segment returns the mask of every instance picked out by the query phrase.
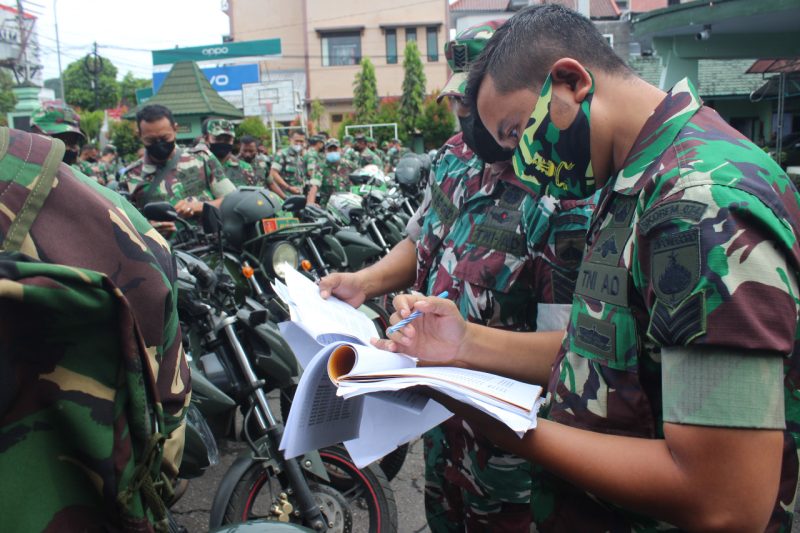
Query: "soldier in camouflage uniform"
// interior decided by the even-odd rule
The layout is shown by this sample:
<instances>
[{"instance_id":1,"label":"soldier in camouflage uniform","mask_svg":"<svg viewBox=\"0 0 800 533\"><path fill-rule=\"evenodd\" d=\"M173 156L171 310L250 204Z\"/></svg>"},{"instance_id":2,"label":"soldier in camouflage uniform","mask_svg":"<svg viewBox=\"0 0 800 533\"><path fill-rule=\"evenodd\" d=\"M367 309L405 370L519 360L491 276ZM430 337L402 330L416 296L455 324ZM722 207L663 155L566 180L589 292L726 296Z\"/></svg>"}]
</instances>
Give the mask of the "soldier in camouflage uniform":
<instances>
[{"instance_id":1,"label":"soldier in camouflage uniform","mask_svg":"<svg viewBox=\"0 0 800 533\"><path fill-rule=\"evenodd\" d=\"M319 166L315 175L311 178L310 183L313 191L319 190L319 203L324 206L332 193L343 191L348 191L350 186L349 175L357 169L352 163L344 159L341 154L339 142L336 138L331 138L325 144L325 158Z\"/></svg>"},{"instance_id":2,"label":"soldier in camouflage uniform","mask_svg":"<svg viewBox=\"0 0 800 533\"><path fill-rule=\"evenodd\" d=\"M126 168L124 178L134 204L140 208L149 202L169 201L182 217L193 217L201 214L204 201L219 206L224 196L237 189L225 175L225 170L214 155L200 148L184 149L175 145L176 133L176 124L169 109L159 105L148 105L137 112L137 122L140 137L145 147L145 156ZM154 223L154 227L163 228L165 232L174 231L173 223Z\"/></svg>"},{"instance_id":3,"label":"soldier in camouflage uniform","mask_svg":"<svg viewBox=\"0 0 800 533\"><path fill-rule=\"evenodd\" d=\"M321 166L324 161L323 150L324 152L325 140L321 135L313 135L309 137L308 148L303 157L303 161L305 169L305 181L304 192L307 197L308 204L316 204L318 190L320 183L318 178Z\"/></svg>"},{"instance_id":4,"label":"soldier in camouflage uniform","mask_svg":"<svg viewBox=\"0 0 800 533\"><path fill-rule=\"evenodd\" d=\"M69 337L41 337L40 317L8 316L6 304L11 300L44 291L57 294L59 287L41 280L28 284L12 281L4 270L2 337L3 392L0 446L3 468L3 488L0 506L4 531L152 531L138 493L126 506L120 490L132 482L129 461L132 453L144 453L133 434L132 418L125 419L126 399L116 390L126 373L139 380L147 369L120 368L116 344L150 358L157 385L154 395L159 401L153 406L165 426L149 430L168 436L163 455L156 455L154 463L171 479L175 478L183 447L185 409L189 404L190 374L182 346L176 306L174 261L166 242L128 202L68 166L60 165L53 185L22 244L22 253L44 263L71 266L88 286L98 272L106 277L105 283L121 296L120 316L81 316L77 328L98 328L91 345ZM36 191L52 139L2 127L0 131L3 165L14 164L25 171L0 175L0 234L10 239L12 222L19 219L20 209ZM98 309L102 301L82 295L87 308ZM24 357L14 360L14 346L24 345ZM63 300L48 299L55 308L71 301L66 294ZM123 322L129 311L138 324ZM126 413L147 420L150 413ZM56 316L46 327L64 320Z\"/></svg>"},{"instance_id":5,"label":"soldier in camouflage uniform","mask_svg":"<svg viewBox=\"0 0 800 533\"><path fill-rule=\"evenodd\" d=\"M305 185L305 168L303 159L303 155L305 147L305 134L301 131L297 130L291 133L290 139L291 145L281 150L275 156L271 168L271 175L273 179L283 191L284 196L286 193L295 194L301 194Z\"/></svg>"},{"instance_id":6,"label":"soldier in camouflage uniform","mask_svg":"<svg viewBox=\"0 0 800 533\"><path fill-rule=\"evenodd\" d=\"M549 403L536 428L521 438L455 405L448 405L476 421L481 432L507 448L529 458L538 466L531 497L538 531L567 531L790 530L798 479L798 442L800 438L800 340L798 291L800 287L800 195L776 163L701 102L691 82L682 80L667 94L637 78L614 53L590 21L560 5L528 7L512 17L488 45L480 62L471 68L468 92L486 126L503 146L518 146L514 158L515 173L524 181L563 197L579 197L604 186L589 229L565 338L535 332L521 336L461 323L454 305L435 299L397 298L398 319L414 308L425 314L384 345L442 363L475 368L547 385Z\"/></svg>"},{"instance_id":7,"label":"soldier in camouflage uniform","mask_svg":"<svg viewBox=\"0 0 800 533\"><path fill-rule=\"evenodd\" d=\"M242 161L232 153L233 145L235 138L235 128L232 122L226 119L216 118L208 118L203 123L202 129L206 146L224 167L226 176L236 187L256 185L256 178L253 168L248 162Z\"/></svg>"},{"instance_id":8,"label":"soldier in camouflage uniform","mask_svg":"<svg viewBox=\"0 0 800 533\"><path fill-rule=\"evenodd\" d=\"M254 136L246 135L239 140L239 149L238 158L252 165L255 175L257 184L266 187L271 180L269 174L271 163L270 159L267 155L259 153L258 148L259 141Z\"/></svg>"},{"instance_id":9,"label":"soldier in camouflage uniform","mask_svg":"<svg viewBox=\"0 0 800 533\"><path fill-rule=\"evenodd\" d=\"M96 146L92 144L84 144L81 148L77 169L85 175L94 179L103 186L107 181L107 168L102 162L98 160L98 151Z\"/></svg>"},{"instance_id":10,"label":"soldier in camouflage uniform","mask_svg":"<svg viewBox=\"0 0 800 533\"><path fill-rule=\"evenodd\" d=\"M420 208L406 227L416 252L414 289L430 295L446 291L467 322L513 331L560 330L565 327L592 206L591 200L562 203L539 193L514 175L510 151L498 150L491 136L466 117L460 117L463 132L450 139L437 155ZM425 435L426 469L426 516L433 532L460 531L529 531L531 521L530 506L531 467L528 461L494 446L461 417L453 417ZM469 63L477 57L501 21L494 21L462 31L444 50L455 73L440 96L453 98L457 107L463 96ZM458 62L453 61L453 48L468 50ZM325 277L319 285L324 290L331 284ZM469 148L474 145L483 158Z\"/></svg>"},{"instance_id":11,"label":"soldier in camouflage uniform","mask_svg":"<svg viewBox=\"0 0 800 533\"><path fill-rule=\"evenodd\" d=\"M362 134L355 135L354 148L349 157L350 161L355 164L358 169L368 165L375 165L382 170L383 166L381 158L367 147L367 138Z\"/></svg>"},{"instance_id":12,"label":"soldier in camouflage uniform","mask_svg":"<svg viewBox=\"0 0 800 533\"><path fill-rule=\"evenodd\" d=\"M67 164L75 166L77 170L80 145L86 141L86 136L80 128L80 119L78 115L69 105L56 101L43 103L41 108L34 112L31 118L31 131L57 138L65 143L66 149L62 160Z\"/></svg>"},{"instance_id":13,"label":"soldier in camouflage uniform","mask_svg":"<svg viewBox=\"0 0 800 533\"><path fill-rule=\"evenodd\" d=\"M341 149L342 153L342 158L347 159L353 161L355 151L353 147L354 137L351 135L345 135L342 139L342 145Z\"/></svg>"}]
</instances>

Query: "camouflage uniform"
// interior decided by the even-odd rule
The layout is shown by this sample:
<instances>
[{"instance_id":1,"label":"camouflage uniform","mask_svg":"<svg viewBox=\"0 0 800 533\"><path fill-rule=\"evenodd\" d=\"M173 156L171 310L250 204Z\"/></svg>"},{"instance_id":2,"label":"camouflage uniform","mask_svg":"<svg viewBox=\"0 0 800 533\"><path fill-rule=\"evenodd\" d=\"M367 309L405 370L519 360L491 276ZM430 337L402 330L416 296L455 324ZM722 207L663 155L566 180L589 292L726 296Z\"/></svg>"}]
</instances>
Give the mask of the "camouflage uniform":
<instances>
[{"instance_id":1,"label":"camouflage uniform","mask_svg":"<svg viewBox=\"0 0 800 533\"><path fill-rule=\"evenodd\" d=\"M561 204L549 197L541 199L515 176L510 161L486 166L463 142L459 133L439 152L420 208L408 227L409 236L417 241L417 279L415 288L427 294L438 294L446 289L466 320L488 326L518 331L564 329L592 206L591 200ZM426 459L426 509L429 525L434 532L470 530L529 531L531 464L494 446L461 418L454 417L425 435Z\"/></svg>"},{"instance_id":2,"label":"camouflage uniform","mask_svg":"<svg viewBox=\"0 0 800 533\"><path fill-rule=\"evenodd\" d=\"M124 178L131 193L133 203L141 208L147 203L166 200L173 204L182 199L190 197L206 200L211 200L224 196L236 188L225 175L225 170L216 158L206 150L198 147L186 149L177 146L170 160L162 164L153 163L146 152L143 159L138 160L126 169Z\"/></svg>"},{"instance_id":3,"label":"camouflage uniform","mask_svg":"<svg viewBox=\"0 0 800 533\"><path fill-rule=\"evenodd\" d=\"M258 153L250 164L252 167L255 175L256 185L267 187L274 179L270 176L271 161L268 156ZM240 161L244 160L240 156Z\"/></svg>"},{"instance_id":4,"label":"camouflage uniform","mask_svg":"<svg viewBox=\"0 0 800 533\"><path fill-rule=\"evenodd\" d=\"M77 163L77 170L87 176L94 179L101 184L106 184L109 178L108 179L109 170L103 162L92 162L84 160ZM111 179L113 179L113 175L112 173Z\"/></svg>"},{"instance_id":5,"label":"camouflage uniform","mask_svg":"<svg viewBox=\"0 0 800 533\"><path fill-rule=\"evenodd\" d=\"M352 149L347 157L350 162L354 164L358 168L362 168L365 166L372 164L378 166L382 171L383 167L383 163L380 157L368 148L364 148L364 150L360 153L354 149Z\"/></svg>"},{"instance_id":6,"label":"camouflage uniform","mask_svg":"<svg viewBox=\"0 0 800 533\"><path fill-rule=\"evenodd\" d=\"M310 182L311 185L316 185L319 187L320 205L325 205L330 195L336 192L345 192L349 190L350 185L349 176L356 168L351 162L342 159L337 163L332 163L325 160L321 163L317 173Z\"/></svg>"},{"instance_id":7,"label":"camouflage uniform","mask_svg":"<svg viewBox=\"0 0 800 533\"><path fill-rule=\"evenodd\" d=\"M292 147L288 147L279 151L273 160L271 168L279 173L288 185L303 188L306 174L303 153L296 153Z\"/></svg>"},{"instance_id":8,"label":"camouflage uniform","mask_svg":"<svg viewBox=\"0 0 800 533\"><path fill-rule=\"evenodd\" d=\"M252 166L245 161L240 159L232 154L230 154L223 164L224 169L227 177L233 185L237 187L246 186L252 186L257 184L254 170Z\"/></svg>"},{"instance_id":9,"label":"camouflage uniform","mask_svg":"<svg viewBox=\"0 0 800 533\"><path fill-rule=\"evenodd\" d=\"M784 429L784 451L780 486L768 531L791 530L798 469L797 444L800 433L800 397L797 392L800 364L797 293L800 270L800 197L784 173L770 158L701 103L693 87L685 79L677 84L644 125L621 171L606 186L591 225L576 289L568 334L550 377L551 405L547 417L560 423L604 433L645 438L664 438L663 422L709 426ZM543 471L534 477L533 507L536 523L543 531L638 531L675 530L673 526L626 511L590 495ZM699 378L698 368L709 365Z\"/></svg>"},{"instance_id":10,"label":"camouflage uniform","mask_svg":"<svg viewBox=\"0 0 800 533\"><path fill-rule=\"evenodd\" d=\"M16 362L16 369L4 366L5 376L16 375L20 388L10 411L3 415L0 443L4 464L17 464L16 468L4 469L1 493L3 531L118 531L121 527L117 498L119 487L130 481L131 472L123 469L132 453L130 431L120 414L126 400L113 392L126 373L109 358L108 364L88 369L81 362L86 345L74 340L68 345L59 344L60 339L24 335L22 341L29 344L25 359ZM21 249L32 258L104 274L128 302L157 378L156 409L163 412L165 427L157 429L170 436L161 468L173 478L182 452L184 411L189 402L190 374L182 348L176 303L174 262L167 243L127 201L65 165L61 165L54 184ZM15 176L0 175L0 195L3 207L0 217L0 233L7 235L12 219L8 216L18 210L30 193L34 179L38 177L52 140L10 129L11 138L5 157L27 162ZM97 319L98 328L111 330L112 343L138 344L131 323L123 324L123 318L81 316L84 326ZM126 530L147 531L151 529L141 514L138 519L127 516ZM19 330L12 327L4 340L5 351ZM112 449L109 436L112 431L118 446ZM50 285L39 285L44 289L56 289ZM126 340L117 331L130 334Z\"/></svg>"},{"instance_id":11,"label":"camouflage uniform","mask_svg":"<svg viewBox=\"0 0 800 533\"><path fill-rule=\"evenodd\" d=\"M315 185L319 186L319 183L313 183L320 181L314 177L319 175L320 168L324 161L324 155L314 148L309 147L303 156L303 163L305 170L305 176L304 183L307 185Z\"/></svg>"}]
</instances>

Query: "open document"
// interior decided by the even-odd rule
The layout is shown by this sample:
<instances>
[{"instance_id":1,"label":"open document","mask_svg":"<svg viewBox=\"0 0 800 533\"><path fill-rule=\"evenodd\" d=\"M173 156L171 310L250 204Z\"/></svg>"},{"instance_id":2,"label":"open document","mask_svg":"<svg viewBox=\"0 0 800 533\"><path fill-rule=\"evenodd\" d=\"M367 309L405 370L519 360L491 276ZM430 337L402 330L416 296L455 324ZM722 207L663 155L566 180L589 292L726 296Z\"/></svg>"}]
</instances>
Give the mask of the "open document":
<instances>
[{"instance_id":1,"label":"open document","mask_svg":"<svg viewBox=\"0 0 800 533\"><path fill-rule=\"evenodd\" d=\"M317 352L304 364L305 368L296 392L280 446L288 457L299 456L311 450L343 442L357 466L362 467L382 457L397 447L412 440L449 418L452 414L438 403L414 392L414 387L426 386L480 410L505 424L520 436L536 426L536 415L543 400L541 387L486 373L451 367L418 367L415 358L378 349L369 344L369 338L378 336L373 323L357 310L334 298L322 300L315 284L297 272L287 275L285 286L278 287L292 312L292 327L282 326L287 341L293 350L306 352L317 346ZM328 304L337 305L338 312L326 311ZM315 320L307 324L308 316Z\"/></svg>"}]
</instances>

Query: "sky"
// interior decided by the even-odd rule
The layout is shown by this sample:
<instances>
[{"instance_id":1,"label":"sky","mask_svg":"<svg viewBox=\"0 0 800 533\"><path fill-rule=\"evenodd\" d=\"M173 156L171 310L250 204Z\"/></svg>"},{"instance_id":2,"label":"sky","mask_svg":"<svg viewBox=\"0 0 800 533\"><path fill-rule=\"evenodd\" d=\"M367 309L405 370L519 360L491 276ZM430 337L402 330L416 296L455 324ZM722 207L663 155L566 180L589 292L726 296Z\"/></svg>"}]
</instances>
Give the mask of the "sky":
<instances>
[{"instance_id":1,"label":"sky","mask_svg":"<svg viewBox=\"0 0 800 533\"><path fill-rule=\"evenodd\" d=\"M221 0L23 0L23 6L39 16L37 26L44 68L44 79L58 77L54 13L58 13L58 30L61 46L61 68L91 52L93 42L97 41L99 54L111 60L118 68L120 78L130 71L139 77L152 78L152 57L149 50L220 43L223 35L229 33L228 18L221 10ZM2 4L16 6L15 0L0 0Z\"/></svg>"}]
</instances>

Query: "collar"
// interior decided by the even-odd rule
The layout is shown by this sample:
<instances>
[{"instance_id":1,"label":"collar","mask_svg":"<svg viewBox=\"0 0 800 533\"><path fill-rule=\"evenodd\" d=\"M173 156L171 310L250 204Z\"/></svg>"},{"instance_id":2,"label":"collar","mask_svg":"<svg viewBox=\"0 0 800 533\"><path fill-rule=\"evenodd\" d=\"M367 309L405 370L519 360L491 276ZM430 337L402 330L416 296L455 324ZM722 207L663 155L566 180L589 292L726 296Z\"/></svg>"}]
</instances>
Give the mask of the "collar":
<instances>
[{"instance_id":1,"label":"collar","mask_svg":"<svg viewBox=\"0 0 800 533\"><path fill-rule=\"evenodd\" d=\"M673 87L645 123L627 157L622 168L613 180L613 191L625 195L637 194L650 179L649 167L658 162L661 154L665 153L680 132L702 106L702 102L695 88L688 78L684 78Z\"/></svg>"}]
</instances>

